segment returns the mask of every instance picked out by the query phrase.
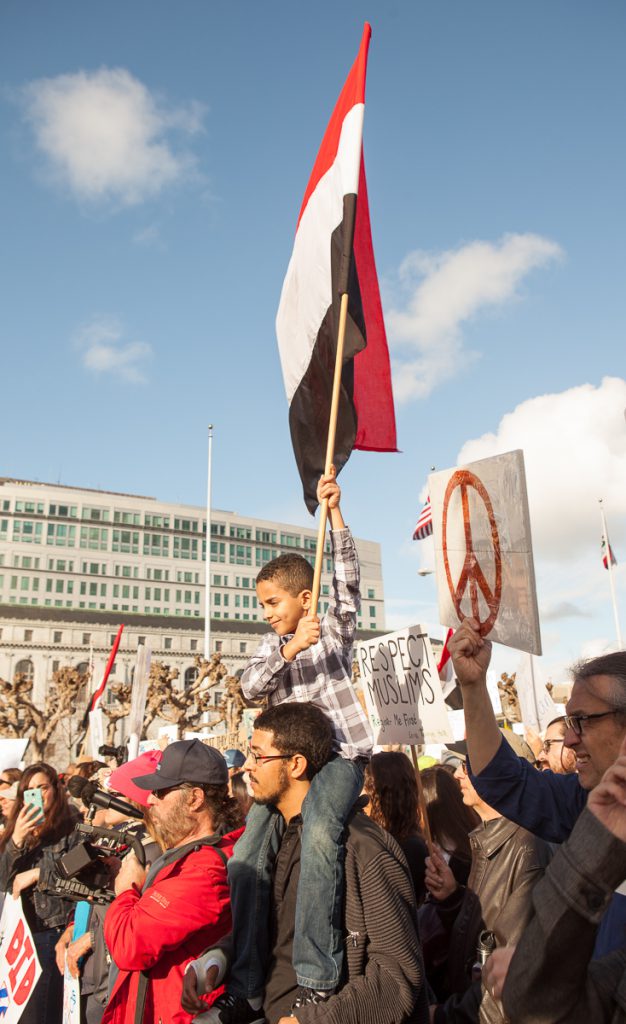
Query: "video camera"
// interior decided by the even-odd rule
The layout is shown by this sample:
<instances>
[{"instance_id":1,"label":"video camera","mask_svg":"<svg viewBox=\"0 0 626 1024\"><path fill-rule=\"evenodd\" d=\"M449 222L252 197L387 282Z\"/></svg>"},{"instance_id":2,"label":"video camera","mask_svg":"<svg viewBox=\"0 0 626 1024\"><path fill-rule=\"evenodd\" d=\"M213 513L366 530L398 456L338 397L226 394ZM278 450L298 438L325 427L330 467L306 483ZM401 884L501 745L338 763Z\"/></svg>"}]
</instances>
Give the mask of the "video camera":
<instances>
[{"instance_id":1,"label":"video camera","mask_svg":"<svg viewBox=\"0 0 626 1024\"><path fill-rule=\"evenodd\" d=\"M139 809L116 796L98 788L96 784L78 776L69 779L68 789L71 794L80 798L88 809L87 820L76 825L75 832L77 839L74 846L56 862L56 874L49 888L50 892L64 898L77 901L85 900L106 905L115 898L112 886L114 876L108 863L110 857L123 858L132 850L142 866L146 863L145 851L142 841L146 834L142 824L143 814ZM114 828L99 827L92 824L92 820L98 808L112 808L127 817L138 819Z\"/></svg>"},{"instance_id":2,"label":"video camera","mask_svg":"<svg viewBox=\"0 0 626 1024\"><path fill-rule=\"evenodd\" d=\"M99 755L105 757L114 758L119 766L128 760L128 747L122 744L117 746L104 744L98 748Z\"/></svg>"}]
</instances>

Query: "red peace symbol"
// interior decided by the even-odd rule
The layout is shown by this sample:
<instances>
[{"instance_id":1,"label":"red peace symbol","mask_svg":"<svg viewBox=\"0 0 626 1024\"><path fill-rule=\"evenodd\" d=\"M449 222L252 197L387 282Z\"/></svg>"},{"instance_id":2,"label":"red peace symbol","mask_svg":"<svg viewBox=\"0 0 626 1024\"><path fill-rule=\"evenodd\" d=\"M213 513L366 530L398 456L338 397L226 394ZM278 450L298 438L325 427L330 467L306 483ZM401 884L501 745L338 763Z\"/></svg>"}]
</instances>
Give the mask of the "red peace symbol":
<instances>
[{"instance_id":1,"label":"red peace symbol","mask_svg":"<svg viewBox=\"0 0 626 1024\"><path fill-rule=\"evenodd\" d=\"M460 606L468 588L473 617L479 622L481 635L488 635L494 624L498 614L502 595L502 564L499 535L492 504L488 493L482 482L473 474L466 470L459 470L452 475L447 485L443 504L442 541L444 564L449 589L459 620L463 621L467 617ZM474 552L469 507L468 488L473 488L483 501L488 515L493 549L495 570L495 587L491 589ZM453 582L448 558L447 541L447 524L449 501L458 486L461 491L461 497L466 549L465 560L456 587ZM479 590L489 610L487 618L481 621L479 603Z\"/></svg>"}]
</instances>

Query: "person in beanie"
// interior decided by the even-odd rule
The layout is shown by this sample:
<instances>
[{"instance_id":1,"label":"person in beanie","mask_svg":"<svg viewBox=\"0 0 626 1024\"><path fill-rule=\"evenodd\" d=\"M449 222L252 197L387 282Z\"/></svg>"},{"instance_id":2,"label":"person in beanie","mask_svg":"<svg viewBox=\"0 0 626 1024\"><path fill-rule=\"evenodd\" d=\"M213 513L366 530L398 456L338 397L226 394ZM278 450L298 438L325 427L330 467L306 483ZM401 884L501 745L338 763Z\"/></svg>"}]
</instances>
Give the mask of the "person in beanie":
<instances>
[{"instance_id":1,"label":"person in beanie","mask_svg":"<svg viewBox=\"0 0 626 1024\"><path fill-rule=\"evenodd\" d=\"M104 926L105 939L114 963L111 972L111 992L102 1024L133 1024L137 1022L187 1024L193 1017L181 1008L182 978L188 963L203 950L225 936L232 929L226 865L234 844L243 831L238 804L228 795L228 769L221 753L196 739L169 744L153 773L133 778L135 785L148 793L149 814L165 852L145 871L132 853L124 858L115 885L116 898L107 911Z\"/></svg>"}]
</instances>

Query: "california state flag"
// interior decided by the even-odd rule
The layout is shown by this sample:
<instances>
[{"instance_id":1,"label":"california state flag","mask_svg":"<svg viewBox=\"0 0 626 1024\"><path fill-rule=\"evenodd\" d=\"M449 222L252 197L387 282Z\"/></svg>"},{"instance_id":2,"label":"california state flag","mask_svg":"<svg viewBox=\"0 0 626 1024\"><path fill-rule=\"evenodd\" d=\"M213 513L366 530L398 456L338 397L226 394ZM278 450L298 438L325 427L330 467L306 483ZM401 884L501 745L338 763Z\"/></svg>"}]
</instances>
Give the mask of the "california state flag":
<instances>
[{"instance_id":1,"label":"california state flag","mask_svg":"<svg viewBox=\"0 0 626 1024\"><path fill-rule=\"evenodd\" d=\"M317 505L316 484L324 469L331 400L341 293L348 293L349 301L334 459L338 472L345 464L354 448L373 451L396 451L396 434L389 359L372 243L362 143L367 58L371 29L366 23L359 53L340 95L327 128L301 205L293 251L283 286L276 322L278 343L289 408L290 432L307 506L313 514Z\"/></svg>"}]
</instances>

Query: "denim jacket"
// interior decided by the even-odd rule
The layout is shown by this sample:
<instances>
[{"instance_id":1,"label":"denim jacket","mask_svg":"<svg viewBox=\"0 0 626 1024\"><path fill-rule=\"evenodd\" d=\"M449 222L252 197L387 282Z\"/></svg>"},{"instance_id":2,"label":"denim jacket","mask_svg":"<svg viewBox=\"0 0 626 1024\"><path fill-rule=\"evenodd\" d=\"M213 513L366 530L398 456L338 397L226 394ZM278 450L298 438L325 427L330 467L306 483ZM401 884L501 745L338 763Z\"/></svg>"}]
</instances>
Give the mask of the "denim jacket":
<instances>
[{"instance_id":1,"label":"denim jacket","mask_svg":"<svg viewBox=\"0 0 626 1024\"><path fill-rule=\"evenodd\" d=\"M57 833L44 838L43 842L31 848L19 849L11 838L0 855L0 891L10 892L16 874L36 868L40 869L40 877L38 883L23 894L24 902L29 901L40 923L33 922L29 908L25 907L26 915L32 927L35 923L35 930L41 930L41 923L47 929L65 926L73 906L72 902L51 894L46 891L56 871L56 862L73 844L74 826L75 820L69 819L62 834Z\"/></svg>"}]
</instances>

